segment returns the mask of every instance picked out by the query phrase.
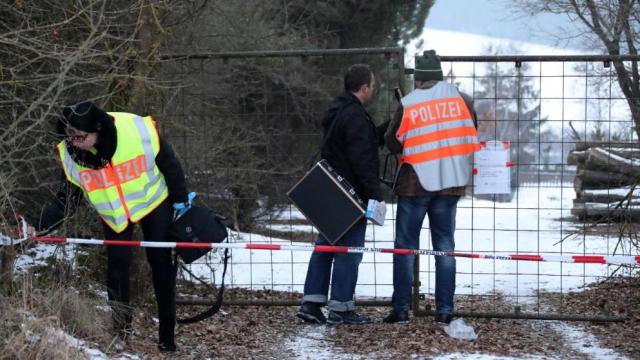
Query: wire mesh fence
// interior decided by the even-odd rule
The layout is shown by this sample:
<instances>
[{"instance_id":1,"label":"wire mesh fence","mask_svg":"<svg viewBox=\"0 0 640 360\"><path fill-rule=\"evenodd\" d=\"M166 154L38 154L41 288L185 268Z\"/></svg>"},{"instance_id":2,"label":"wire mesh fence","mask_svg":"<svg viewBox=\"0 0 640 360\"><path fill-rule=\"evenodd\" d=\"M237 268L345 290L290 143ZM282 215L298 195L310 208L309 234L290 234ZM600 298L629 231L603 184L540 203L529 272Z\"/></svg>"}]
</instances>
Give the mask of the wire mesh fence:
<instances>
[{"instance_id":1,"label":"wire mesh fence","mask_svg":"<svg viewBox=\"0 0 640 360\"><path fill-rule=\"evenodd\" d=\"M474 98L481 141L508 142L510 192L498 195L473 195L473 185L457 205L456 251L485 254L588 255L634 254L637 250L636 229L638 162L639 147L628 99L621 93L611 61L629 62L635 59L621 57L541 56L441 57L446 79ZM174 144L187 171L189 184L207 203L228 215L239 230L232 233L230 241L256 243L312 242L318 233L288 201L285 194L308 167L310 158L321 142L321 119L331 98L342 90L342 74L351 63L369 63L373 66L379 88L369 110L378 125L391 117L398 106L392 91L396 87L411 89L411 70L404 71L403 49L382 49L205 54L167 58L163 72L180 84L167 99L161 127L165 135ZM562 306L562 296L613 275L627 273L634 269L600 264L575 264L458 258L457 263L457 303L483 301L482 311L498 316L543 318L552 312L587 319L586 314L572 314ZM263 291L258 299L244 293L227 298L230 303L293 304L300 298L310 254L302 252L245 250L233 252L227 281L232 287ZM387 304L393 290L392 255L368 252L360 267L356 298L362 303ZM421 256L417 270L414 309L419 312L433 304L435 267L433 257ZM387 188L388 211L385 227L367 225L366 246L392 248L395 234L395 198ZM219 255L213 254L190 268L194 275L209 282L220 283ZM421 234L420 249L432 249L427 219ZM393 177L393 169L380 168L387 178Z\"/></svg>"},{"instance_id":2,"label":"wire mesh fence","mask_svg":"<svg viewBox=\"0 0 640 360\"><path fill-rule=\"evenodd\" d=\"M394 87L403 87L404 75L402 48L354 50L232 53L184 57L171 62L164 70L169 78L181 80L181 85L168 100L162 123L164 134L181 155L191 188L216 209L224 213L240 231L233 234L231 241L258 243L312 242L318 233L289 202L284 194L308 169L311 156L319 147L321 139L321 120L331 99L343 90L343 73L350 64L367 63L373 67L378 88L368 110L378 124L390 117L397 105L393 92ZM291 292L302 291L309 253L249 251L233 251L228 277L233 286L251 289ZM212 260L192 267L193 273L219 283L219 274L211 271L220 260L215 254ZM372 277L361 283L374 298L384 296L379 289L381 284L391 285L390 271L386 278ZM365 257L360 271L375 273L380 259ZM274 302L281 301L286 294L278 293L270 297ZM377 239L392 247L391 235Z\"/></svg>"}]
</instances>

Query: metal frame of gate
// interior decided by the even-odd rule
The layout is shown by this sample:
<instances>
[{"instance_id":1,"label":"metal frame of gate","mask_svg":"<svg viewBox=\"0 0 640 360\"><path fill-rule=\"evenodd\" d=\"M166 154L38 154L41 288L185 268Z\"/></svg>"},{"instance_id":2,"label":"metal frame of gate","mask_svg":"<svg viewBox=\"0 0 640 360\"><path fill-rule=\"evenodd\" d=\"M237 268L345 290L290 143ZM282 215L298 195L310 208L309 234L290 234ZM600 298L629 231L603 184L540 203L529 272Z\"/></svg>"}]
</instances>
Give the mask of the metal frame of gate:
<instances>
[{"instance_id":1,"label":"metal frame of gate","mask_svg":"<svg viewBox=\"0 0 640 360\"><path fill-rule=\"evenodd\" d=\"M307 57L322 56L327 57L351 55L383 54L388 57L396 57L398 65L396 69L399 87L402 89L407 80L406 76L413 74L413 69L404 69L404 48L366 48L362 49L305 50L232 52L163 55L161 59L169 61L178 61L213 59L219 59L225 61L229 59L263 58L274 57ZM638 57L624 56L590 56L441 56L442 63L513 63L515 67L519 69L523 63L568 62L602 62L606 68L613 61L639 61ZM453 315L465 317L522 319L598 321L622 321L622 318L603 315L581 315L533 313L523 312L520 306L515 305L512 312L457 312ZM415 315L419 316L434 315L434 310L420 308L420 260L418 256L414 270L414 283L413 310ZM264 306L293 306L299 304L299 301L285 300L239 300L234 299L224 302L228 305L251 306L259 305ZM391 301L369 300L356 300L357 305L372 306L389 306ZM191 305L209 305L212 301L187 299L177 299L178 304Z\"/></svg>"}]
</instances>

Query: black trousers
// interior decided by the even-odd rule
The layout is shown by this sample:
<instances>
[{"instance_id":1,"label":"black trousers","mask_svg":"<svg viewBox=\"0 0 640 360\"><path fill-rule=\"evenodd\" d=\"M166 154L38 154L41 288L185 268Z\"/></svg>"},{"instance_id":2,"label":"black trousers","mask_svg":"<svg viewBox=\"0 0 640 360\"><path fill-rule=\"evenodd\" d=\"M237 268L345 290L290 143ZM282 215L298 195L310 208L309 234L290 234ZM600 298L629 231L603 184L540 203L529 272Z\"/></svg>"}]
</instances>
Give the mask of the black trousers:
<instances>
[{"instance_id":1,"label":"black trousers","mask_svg":"<svg viewBox=\"0 0 640 360\"><path fill-rule=\"evenodd\" d=\"M152 278L158 310L159 326L159 343L174 343L174 333L176 318L175 294L176 290L176 268L173 262L171 249L161 248L146 248L146 256L152 271ZM132 256L132 248L124 246L107 246L108 261L107 270L107 282L108 296L111 303L114 323L118 331L124 331L130 328L132 319L132 310L129 304L130 297L129 284L129 272ZM145 241L163 242L168 241L168 233L172 222L173 210L169 200L167 199L153 211L140 220ZM122 233L116 233L103 222L105 239L122 240L131 239L135 224L130 224Z\"/></svg>"}]
</instances>

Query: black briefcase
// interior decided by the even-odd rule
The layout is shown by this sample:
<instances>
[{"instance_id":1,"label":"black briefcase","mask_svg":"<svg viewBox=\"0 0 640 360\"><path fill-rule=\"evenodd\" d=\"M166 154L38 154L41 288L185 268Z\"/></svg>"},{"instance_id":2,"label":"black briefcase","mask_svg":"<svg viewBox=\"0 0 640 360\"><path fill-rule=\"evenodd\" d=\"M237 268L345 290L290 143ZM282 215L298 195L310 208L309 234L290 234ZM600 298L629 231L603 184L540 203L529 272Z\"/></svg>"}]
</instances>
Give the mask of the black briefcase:
<instances>
[{"instance_id":1,"label":"black briefcase","mask_svg":"<svg viewBox=\"0 0 640 360\"><path fill-rule=\"evenodd\" d=\"M292 187L287 194L292 202L331 244L335 244L352 226L362 219L365 213L366 206L357 194L352 186L330 166L326 160L321 160L312 167L297 184Z\"/></svg>"}]
</instances>

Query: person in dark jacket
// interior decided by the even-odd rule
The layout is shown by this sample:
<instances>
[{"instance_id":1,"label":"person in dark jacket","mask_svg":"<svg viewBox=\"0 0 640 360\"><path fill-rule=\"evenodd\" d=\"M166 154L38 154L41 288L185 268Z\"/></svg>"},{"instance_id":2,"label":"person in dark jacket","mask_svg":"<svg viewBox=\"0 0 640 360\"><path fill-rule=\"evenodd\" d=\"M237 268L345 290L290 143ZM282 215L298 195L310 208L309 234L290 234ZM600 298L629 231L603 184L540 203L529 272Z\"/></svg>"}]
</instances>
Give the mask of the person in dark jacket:
<instances>
[{"instance_id":1,"label":"person in dark jacket","mask_svg":"<svg viewBox=\"0 0 640 360\"><path fill-rule=\"evenodd\" d=\"M376 127L363 105L372 98L375 86L375 77L369 66L362 64L357 64L349 67L344 78L344 86L345 92L333 99L322 123L325 137L330 136L321 150L322 157L329 162L334 169L351 183L365 203L371 198L382 202L382 193L378 177L379 160L377 147L383 145L383 135L388 123ZM356 313L353 299L358 276L358 269L363 254L351 253L326 253L314 252L310 258L304 289L302 304L296 316L310 323L353 324L362 324L370 322L368 318ZM338 240L337 245L344 246L364 246L366 219L362 219ZM323 236L319 234L315 245L331 245ZM329 311L328 319L323 313L322 309L327 304ZM328 302L328 293L331 285L331 297ZM334 129L328 134L333 124Z\"/></svg>"},{"instance_id":2,"label":"person in dark jacket","mask_svg":"<svg viewBox=\"0 0 640 360\"><path fill-rule=\"evenodd\" d=\"M145 241L167 241L168 233L178 207L182 216L190 207L183 170L169 143L160 137L151 118L128 113L108 113L93 103L85 101L65 107L62 116L57 124L57 133L65 138L57 146L65 178L56 196L43 210L35 229L49 232L56 228L64 221L66 208L75 203L81 193L93 206L102 220L105 240L128 240L132 238L135 223L141 223ZM158 248L146 248L147 260L151 266L153 285L158 306L159 332L159 351L176 351L174 330L176 318L175 299L176 270L170 249ZM132 247L120 246L107 246L107 284L108 296L111 303L115 329L119 337L124 339L131 334L132 310L129 304L129 272L132 256Z\"/></svg>"}]
</instances>

